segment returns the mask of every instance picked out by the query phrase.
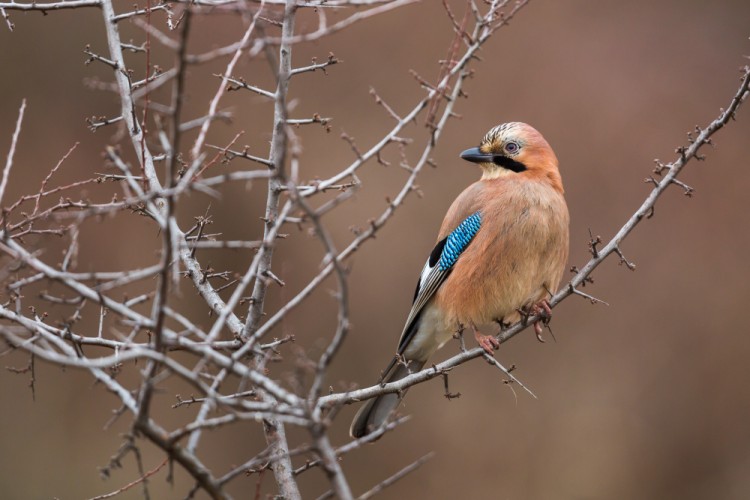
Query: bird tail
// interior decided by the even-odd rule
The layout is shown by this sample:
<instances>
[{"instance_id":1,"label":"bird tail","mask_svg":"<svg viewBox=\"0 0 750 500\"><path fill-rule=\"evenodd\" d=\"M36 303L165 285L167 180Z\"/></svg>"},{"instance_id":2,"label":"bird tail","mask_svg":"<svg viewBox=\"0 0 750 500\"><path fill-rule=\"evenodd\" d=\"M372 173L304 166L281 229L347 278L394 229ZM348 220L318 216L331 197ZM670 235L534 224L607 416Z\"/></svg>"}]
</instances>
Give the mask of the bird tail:
<instances>
[{"instance_id":1,"label":"bird tail","mask_svg":"<svg viewBox=\"0 0 750 500\"><path fill-rule=\"evenodd\" d=\"M398 406L406 391L401 391L401 393L390 393L379 396L369 400L357 413L350 427L350 435L354 438L360 438L365 436L376 430L385 423L387 419ZM425 363L425 361L410 360L407 364L401 363L392 363L386 371L387 373L381 383L389 383L397 381L405 377L411 373L421 370Z\"/></svg>"}]
</instances>

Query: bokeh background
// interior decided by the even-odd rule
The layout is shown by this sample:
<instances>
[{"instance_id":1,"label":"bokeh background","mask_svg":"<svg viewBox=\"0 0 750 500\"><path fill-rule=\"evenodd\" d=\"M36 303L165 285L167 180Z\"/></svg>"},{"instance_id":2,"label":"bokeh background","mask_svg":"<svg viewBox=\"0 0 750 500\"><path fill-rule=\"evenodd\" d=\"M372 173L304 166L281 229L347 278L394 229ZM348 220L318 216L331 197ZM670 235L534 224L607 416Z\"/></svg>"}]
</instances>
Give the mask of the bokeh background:
<instances>
[{"instance_id":1,"label":"bokeh background","mask_svg":"<svg viewBox=\"0 0 750 500\"><path fill-rule=\"evenodd\" d=\"M342 461L355 492L361 492L432 450L436 457L382 494L383 498L623 499L630 498L747 498L750 493L750 335L747 318L750 241L750 109L740 109L738 120L719 133L705 163L691 162L682 179L696 189L693 199L672 188L659 200L654 218L641 224L621 247L637 268L633 273L611 259L597 270L589 291L611 305L594 305L573 296L554 310L555 340L540 345L529 331L504 344L496 356L539 395L513 394L495 368L478 361L459 367L450 377L451 390L462 393L459 399L446 401L439 378L411 390L402 411L414 418L376 444L349 454ZM427 168L418 181L423 196L411 196L386 227L351 259L352 329L328 379L336 389L373 383L391 355L410 304L414 284L450 201L479 174L456 156L476 143L490 126L507 121L526 121L542 131L559 156L571 215L571 266L586 263L589 232L609 239L645 198L654 158L671 161L686 132L715 118L733 94L750 48L750 4L746 1L533 1L485 46L463 99L434 155L438 168ZM0 150L5 156L22 97L29 103L5 206L22 194L35 192L47 172L76 141L81 143L59 175L59 182L90 177L103 169L102 146L117 140L115 127L89 132L84 117L117 114L116 96L86 85L93 78L109 79L109 68L83 64L85 44L104 54L106 45L98 9L48 14L10 12L17 31L0 26ZM392 121L367 95L371 86L401 114L423 94L408 70L433 80L453 38L447 18L438 1L428 0L372 19L323 40L294 48L295 66L334 52L344 63L323 74L306 74L292 81L293 116L332 116L331 133L318 126L301 130L304 178L326 177L351 161L354 153L339 137L345 130L363 150L385 133ZM25 375L0 372L0 495L4 498L84 498L114 490L138 477L131 455L107 482L97 476L130 426L127 415L103 430L118 402L86 374L37 363L34 402ZM160 239L146 220L123 215L84 224L79 270L126 269L155 262ZM341 249L352 237L350 230L379 214L405 179L397 147L390 147L388 168L374 163L362 169L363 189L343 208L324 219ZM181 205L179 215L185 226L210 205L215 229L229 239L258 237L265 190L260 186L227 186L220 201L195 195ZM297 340L274 370L279 379L290 381L298 358L316 355L334 330L336 305L330 280L273 334L294 334ZM236 115L232 124L216 124L207 142L226 145L239 130L253 153L265 154L270 136L271 105L261 97L235 91L221 102ZM269 311L294 295L317 271L322 251L317 240L291 226L289 238L280 243L275 269L288 286L271 290ZM200 447L214 471L225 470L265 447L257 426L246 424L206 434ZM234 16L202 18L189 48L197 53L239 38L243 26ZM204 114L225 62L191 68L186 119ZM174 487L166 482L166 468L150 480L153 498L182 498L193 485L177 467ZM158 397L160 420L176 426L197 408L170 409L176 393L187 394L175 381ZM206 325L206 308L186 281L170 300ZM251 83L270 86L272 79L266 61L243 61L236 72ZM274 492L269 474L238 479L231 491L239 498L252 496L259 480L263 494ZM240 269L249 262L247 252L218 252L204 257L216 269ZM315 498L327 488L323 473L311 470L300 481L306 498ZM353 407L344 410L331 433L335 443L344 443ZM36 239L45 260L57 262L63 243ZM158 451L143 443L144 466L150 470L164 459ZM115 188L101 185L84 193L92 200L107 201ZM7 353L0 367L26 365L28 356ZM155 44L154 62L169 67L169 55ZM123 39L142 39L141 31L125 22ZM313 29L317 20L305 14L296 28ZM420 124L404 133L418 141L425 136ZM98 308L84 311L89 327L96 324ZM306 435L291 429L291 440L304 443ZM439 357L454 354L458 347L449 343ZM120 497L140 498L136 487ZM49 307L52 319L66 314ZM406 155L416 159L416 145Z\"/></svg>"}]
</instances>

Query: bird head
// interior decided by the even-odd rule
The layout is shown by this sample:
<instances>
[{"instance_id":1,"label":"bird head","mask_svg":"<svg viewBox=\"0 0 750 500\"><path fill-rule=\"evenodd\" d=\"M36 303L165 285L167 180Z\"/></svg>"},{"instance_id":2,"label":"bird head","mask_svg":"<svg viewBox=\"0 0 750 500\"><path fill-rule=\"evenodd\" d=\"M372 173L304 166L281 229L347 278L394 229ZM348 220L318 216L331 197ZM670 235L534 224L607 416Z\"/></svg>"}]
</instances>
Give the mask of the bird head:
<instances>
[{"instance_id":1,"label":"bird head","mask_svg":"<svg viewBox=\"0 0 750 500\"><path fill-rule=\"evenodd\" d=\"M482 179L494 179L510 176L520 176L527 179L536 179L548 182L556 189L563 192L562 183L558 168L558 161L553 151L545 139L536 129L524 123L516 122L509 122L494 127L488 131L478 147L467 149L460 154L461 158L470 162L479 164L483 171Z\"/></svg>"}]
</instances>

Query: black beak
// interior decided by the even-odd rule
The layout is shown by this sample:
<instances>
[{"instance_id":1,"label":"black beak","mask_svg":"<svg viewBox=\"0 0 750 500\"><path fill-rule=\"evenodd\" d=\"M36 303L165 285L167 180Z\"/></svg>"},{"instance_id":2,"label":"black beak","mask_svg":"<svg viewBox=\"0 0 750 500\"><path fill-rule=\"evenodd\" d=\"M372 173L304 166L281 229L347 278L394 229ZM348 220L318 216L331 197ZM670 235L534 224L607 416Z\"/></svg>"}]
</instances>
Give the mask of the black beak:
<instances>
[{"instance_id":1,"label":"black beak","mask_svg":"<svg viewBox=\"0 0 750 500\"><path fill-rule=\"evenodd\" d=\"M474 163L492 163L494 158L492 154L483 153L478 147L474 147L466 150L461 153L460 157L465 160Z\"/></svg>"}]
</instances>

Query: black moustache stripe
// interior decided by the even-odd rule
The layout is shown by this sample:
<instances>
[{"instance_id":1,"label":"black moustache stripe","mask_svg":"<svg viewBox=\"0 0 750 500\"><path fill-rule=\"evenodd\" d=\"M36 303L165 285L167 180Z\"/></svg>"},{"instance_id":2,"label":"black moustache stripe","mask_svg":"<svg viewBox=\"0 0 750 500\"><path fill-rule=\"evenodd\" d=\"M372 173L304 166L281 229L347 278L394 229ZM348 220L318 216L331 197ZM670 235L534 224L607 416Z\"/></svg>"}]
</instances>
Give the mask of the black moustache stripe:
<instances>
[{"instance_id":1,"label":"black moustache stripe","mask_svg":"<svg viewBox=\"0 0 750 500\"><path fill-rule=\"evenodd\" d=\"M506 156L497 155L493 157L493 163L499 166L507 169L517 173L522 172L528 170L524 164Z\"/></svg>"}]
</instances>

